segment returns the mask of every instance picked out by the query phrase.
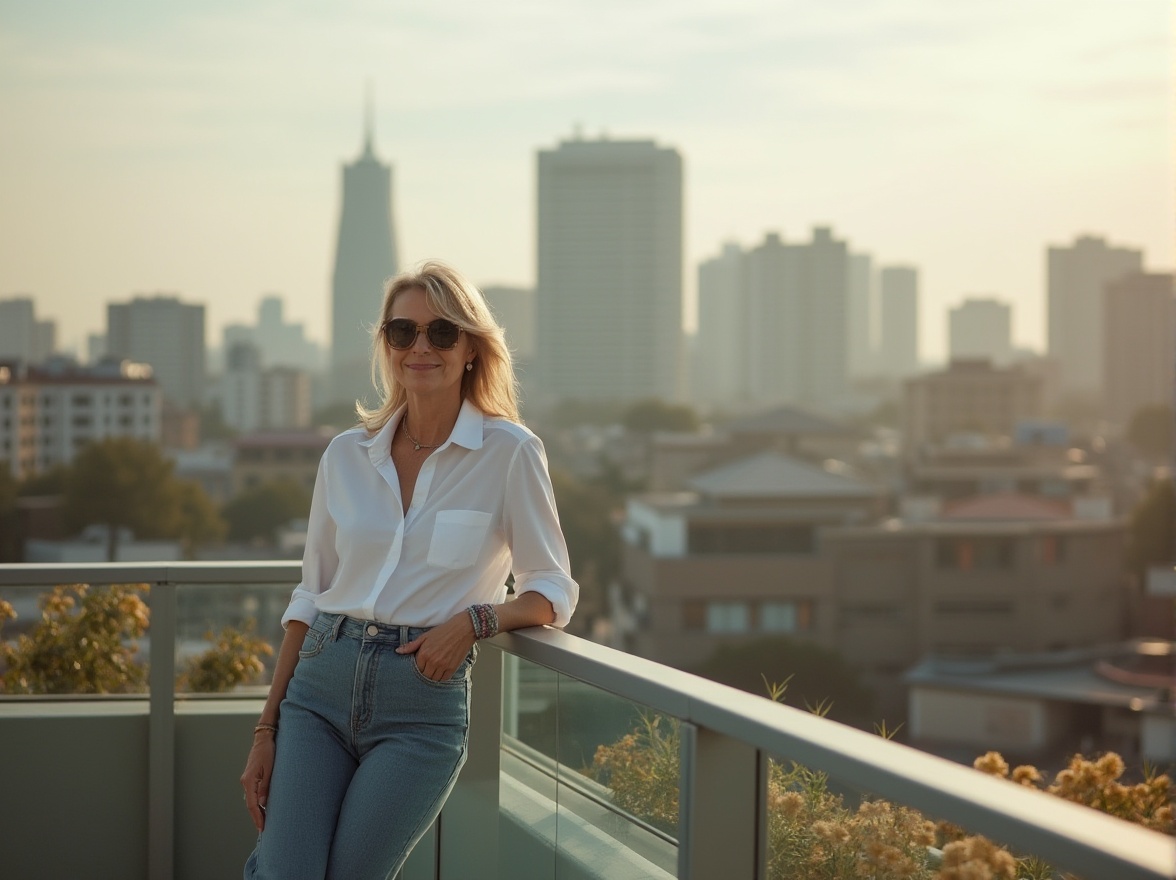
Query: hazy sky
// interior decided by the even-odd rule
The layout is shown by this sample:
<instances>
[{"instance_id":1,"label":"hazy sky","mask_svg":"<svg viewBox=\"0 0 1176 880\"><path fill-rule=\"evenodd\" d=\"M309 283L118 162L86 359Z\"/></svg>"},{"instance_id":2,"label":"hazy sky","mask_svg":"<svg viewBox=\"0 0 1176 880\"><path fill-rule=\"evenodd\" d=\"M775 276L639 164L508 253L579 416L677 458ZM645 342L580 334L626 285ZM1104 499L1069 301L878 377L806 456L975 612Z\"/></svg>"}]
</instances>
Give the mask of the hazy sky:
<instances>
[{"instance_id":1,"label":"hazy sky","mask_svg":"<svg viewBox=\"0 0 1176 880\"><path fill-rule=\"evenodd\" d=\"M402 261L447 258L481 283L534 283L535 151L568 137L579 123L587 136L651 137L682 152L686 171L686 279L692 296L696 265L730 239L751 246L772 229L795 241L823 224L884 263L912 263L922 268L924 356L943 355L947 307L974 293L1012 301L1017 340L1039 346L1043 340L1044 248L1090 231L1146 250L1149 268L1171 270L1176 229L1173 168L1171 6L1168 0L595 0L385 0L138 2L127 0L0 0L0 295L32 294L68 345L105 326L104 302L161 290L208 303L209 342L219 344L222 324L252 319L263 293L280 292L314 338L325 339L341 165L360 151L363 83L375 83L377 152L395 165L395 211Z\"/></svg>"}]
</instances>

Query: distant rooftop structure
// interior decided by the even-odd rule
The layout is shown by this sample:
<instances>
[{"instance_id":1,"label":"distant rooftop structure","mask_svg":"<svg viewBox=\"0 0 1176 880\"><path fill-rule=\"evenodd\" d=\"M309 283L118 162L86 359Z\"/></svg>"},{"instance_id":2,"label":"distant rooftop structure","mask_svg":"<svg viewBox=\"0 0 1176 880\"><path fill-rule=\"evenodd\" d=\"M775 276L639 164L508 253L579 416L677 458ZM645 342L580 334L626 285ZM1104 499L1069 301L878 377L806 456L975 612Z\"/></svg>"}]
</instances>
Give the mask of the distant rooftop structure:
<instances>
[{"instance_id":1,"label":"distant rooftop structure","mask_svg":"<svg viewBox=\"0 0 1176 880\"><path fill-rule=\"evenodd\" d=\"M1073 518L1072 505L1067 501L1013 493L998 493L968 498L945 504L939 518L952 521L977 520L1023 521L1030 520L1060 520Z\"/></svg>"},{"instance_id":2,"label":"distant rooftop structure","mask_svg":"<svg viewBox=\"0 0 1176 880\"><path fill-rule=\"evenodd\" d=\"M735 420L724 426L724 430L732 435L747 434L816 435L846 437L855 433L843 424L827 419L795 406L783 406L765 412Z\"/></svg>"},{"instance_id":3,"label":"distant rooftop structure","mask_svg":"<svg viewBox=\"0 0 1176 880\"><path fill-rule=\"evenodd\" d=\"M722 498L810 498L814 497L839 498L855 498L872 497L878 494L877 490L862 482L774 452L764 452L708 471L691 479L688 486L704 495Z\"/></svg>"}]
</instances>

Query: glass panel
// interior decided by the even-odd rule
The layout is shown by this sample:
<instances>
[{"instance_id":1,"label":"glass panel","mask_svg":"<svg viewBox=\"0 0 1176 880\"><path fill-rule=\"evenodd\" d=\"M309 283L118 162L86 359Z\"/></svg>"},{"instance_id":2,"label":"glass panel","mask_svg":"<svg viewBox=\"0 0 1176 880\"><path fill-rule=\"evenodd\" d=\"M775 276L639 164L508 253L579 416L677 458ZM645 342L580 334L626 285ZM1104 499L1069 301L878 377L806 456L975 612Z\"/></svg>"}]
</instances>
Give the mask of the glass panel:
<instances>
[{"instance_id":1,"label":"glass panel","mask_svg":"<svg viewBox=\"0 0 1176 880\"><path fill-rule=\"evenodd\" d=\"M178 693L226 693L264 697L271 679L274 662L284 634L280 620L289 603L290 586L284 585L241 584L185 584L177 587L176 666Z\"/></svg>"},{"instance_id":2,"label":"glass panel","mask_svg":"<svg viewBox=\"0 0 1176 880\"><path fill-rule=\"evenodd\" d=\"M53 587L6 587L0 590L0 643L0 694L118 694L147 692L146 666L148 610L148 591L144 584L103 585L65 584Z\"/></svg>"},{"instance_id":3,"label":"glass panel","mask_svg":"<svg viewBox=\"0 0 1176 880\"><path fill-rule=\"evenodd\" d=\"M560 863L573 862L575 877L588 868L588 876L668 878L676 876L678 808L680 785L680 740L677 720L579 681L561 675L559 682L559 761L558 834Z\"/></svg>"},{"instance_id":4,"label":"glass panel","mask_svg":"<svg viewBox=\"0 0 1176 880\"><path fill-rule=\"evenodd\" d=\"M549 880L556 877L555 832L557 793L557 778L554 767L558 746L558 685L556 673L544 667L508 654L504 656L502 752L499 797L499 876L530 880Z\"/></svg>"},{"instance_id":5,"label":"glass panel","mask_svg":"<svg viewBox=\"0 0 1176 880\"><path fill-rule=\"evenodd\" d=\"M768 794L768 880L807 876L852 880L861 877L933 880L943 877L1004 877L1022 880L1049 880L1061 876L1080 878L1065 871L1082 865L1049 865L1030 852L1011 850L1001 842L922 813L910 806L883 798L844 781L785 760L771 760ZM1145 779L1146 769L1125 767L1117 755L1086 759L1079 756L1057 774L1044 773L1029 765L1012 767L996 752L978 757L975 764L990 773L1073 800L1116 804L1121 817L1130 813L1138 824L1172 833L1167 777Z\"/></svg>"}]
</instances>

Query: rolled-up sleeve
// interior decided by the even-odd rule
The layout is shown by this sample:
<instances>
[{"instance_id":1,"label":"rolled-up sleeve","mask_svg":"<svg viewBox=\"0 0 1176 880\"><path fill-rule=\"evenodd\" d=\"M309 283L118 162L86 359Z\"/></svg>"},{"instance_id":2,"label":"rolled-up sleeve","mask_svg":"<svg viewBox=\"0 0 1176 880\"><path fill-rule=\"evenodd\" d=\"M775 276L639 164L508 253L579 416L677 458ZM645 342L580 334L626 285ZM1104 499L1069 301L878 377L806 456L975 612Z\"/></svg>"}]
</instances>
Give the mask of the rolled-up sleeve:
<instances>
[{"instance_id":1,"label":"rolled-up sleeve","mask_svg":"<svg viewBox=\"0 0 1176 880\"><path fill-rule=\"evenodd\" d=\"M313 624L318 612L314 597L329 588L338 569L339 563L335 542L336 527L328 508L327 487L329 450L320 458L312 499L302 566L302 580L293 591L290 603L282 618L283 628L292 620Z\"/></svg>"},{"instance_id":2,"label":"rolled-up sleeve","mask_svg":"<svg viewBox=\"0 0 1176 880\"><path fill-rule=\"evenodd\" d=\"M570 563L565 540L560 527L553 490L541 441L531 435L516 449L507 473L503 524L506 540L511 552L515 594L534 591L550 600L556 615L554 626L563 627L568 623L578 601L579 587L570 574Z\"/></svg>"}]
</instances>

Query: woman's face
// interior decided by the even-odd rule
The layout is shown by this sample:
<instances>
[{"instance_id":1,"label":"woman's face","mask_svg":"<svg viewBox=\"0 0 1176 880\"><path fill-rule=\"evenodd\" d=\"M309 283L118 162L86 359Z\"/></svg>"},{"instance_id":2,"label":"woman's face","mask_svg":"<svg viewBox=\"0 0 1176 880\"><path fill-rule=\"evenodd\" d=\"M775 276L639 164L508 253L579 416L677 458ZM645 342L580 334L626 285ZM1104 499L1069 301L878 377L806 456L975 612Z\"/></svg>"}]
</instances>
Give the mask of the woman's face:
<instances>
[{"instance_id":1,"label":"woman's face","mask_svg":"<svg viewBox=\"0 0 1176 880\"><path fill-rule=\"evenodd\" d=\"M466 364L474 359L475 355L468 332L459 333L457 344L450 350L436 349L431 345L425 332L421 330L417 334L413 344L406 349L395 349L388 345L394 377L410 395L452 395L455 400L460 400L461 381L466 371ZM412 288L399 294L393 302L389 319L405 318L423 327L440 317L429 309L424 289Z\"/></svg>"}]
</instances>

